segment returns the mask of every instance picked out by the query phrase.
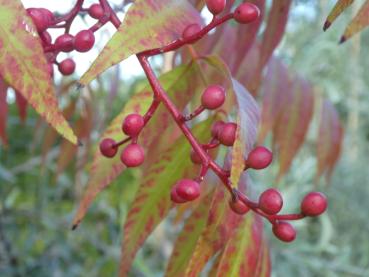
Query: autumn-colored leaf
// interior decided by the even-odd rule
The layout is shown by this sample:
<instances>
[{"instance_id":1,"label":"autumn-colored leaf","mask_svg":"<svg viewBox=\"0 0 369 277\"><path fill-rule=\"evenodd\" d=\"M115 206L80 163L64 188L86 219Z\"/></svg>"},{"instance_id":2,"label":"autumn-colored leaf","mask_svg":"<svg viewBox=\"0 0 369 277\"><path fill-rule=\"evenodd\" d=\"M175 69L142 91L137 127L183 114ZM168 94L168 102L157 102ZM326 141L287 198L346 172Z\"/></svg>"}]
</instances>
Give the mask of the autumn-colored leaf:
<instances>
[{"instance_id":1,"label":"autumn-colored leaf","mask_svg":"<svg viewBox=\"0 0 369 277\"><path fill-rule=\"evenodd\" d=\"M15 93L16 99L16 103L18 108L19 114L19 116L22 122L25 122L27 114L27 108L28 104L26 99L22 96L22 94L16 91Z\"/></svg>"},{"instance_id":2,"label":"autumn-colored leaf","mask_svg":"<svg viewBox=\"0 0 369 277\"><path fill-rule=\"evenodd\" d=\"M232 78L233 88L236 96L238 109L237 126L236 139L232 151L232 159L231 174L230 179L233 185L233 186L237 186L241 176L244 170L245 163L244 162L248 154L252 149L256 140L257 132L260 116L260 111L258 105L255 100L241 84L236 80Z\"/></svg>"},{"instance_id":3,"label":"autumn-colored leaf","mask_svg":"<svg viewBox=\"0 0 369 277\"><path fill-rule=\"evenodd\" d=\"M172 276L183 276L186 270L187 265L196 246L197 241L206 224L206 222L211 202L213 193L209 193L199 204L186 221L183 228L181 232L178 236L174 245L172 254L169 261L166 271L165 276L171 277Z\"/></svg>"},{"instance_id":4,"label":"autumn-colored leaf","mask_svg":"<svg viewBox=\"0 0 369 277\"><path fill-rule=\"evenodd\" d=\"M261 122L258 137L258 143L261 144L263 143L267 134L275 128L282 113L286 105L288 105L288 97L291 93L291 86L288 74L288 70L286 66L279 60L277 58L273 57L268 64L267 70L264 80L263 78L262 94L263 92L262 103Z\"/></svg>"},{"instance_id":5,"label":"autumn-colored leaf","mask_svg":"<svg viewBox=\"0 0 369 277\"><path fill-rule=\"evenodd\" d=\"M263 67L266 65L274 50L278 45L282 38L283 37L288 18L289 12L290 7L292 0L274 0L269 14L266 28L264 32L261 44L261 51L259 63L259 67Z\"/></svg>"},{"instance_id":6,"label":"autumn-colored leaf","mask_svg":"<svg viewBox=\"0 0 369 277\"><path fill-rule=\"evenodd\" d=\"M280 42L284 34L286 26L288 19L289 11L292 0L274 0L268 17L267 24L260 43L260 47L256 62L257 62L257 66L253 67L250 75L252 76L246 86L249 90L252 95L257 95L259 88L261 82L263 69L268 62L274 51ZM250 60L246 60L246 66L250 71Z\"/></svg>"},{"instance_id":7,"label":"autumn-colored leaf","mask_svg":"<svg viewBox=\"0 0 369 277\"><path fill-rule=\"evenodd\" d=\"M202 231L187 267L185 276L199 276L200 273L209 260L219 251L223 248L235 229L238 225L242 217L231 211L228 204L229 198L223 186L219 183L217 183L217 188L211 204L205 229Z\"/></svg>"},{"instance_id":8,"label":"autumn-colored leaf","mask_svg":"<svg viewBox=\"0 0 369 277\"><path fill-rule=\"evenodd\" d=\"M77 139L72 130L58 109L57 99L55 98L51 78L48 72L48 65L42 49L41 42L37 35L35 28L19 0L10 1L8 0L0 0L0 74L7 84L22 94L38 113L63 136L76 145Z\"/></svg>"},{"instance_id":9,"label":"autumn-colored leaf","mask_svg":"<svg viewBox=\"0 0 369 277\"><path fill-rule=\"evenodd\" d=\"M84 216L88 208L98 193L107 187L125 168L121 162L118 154L115 158L109 159L102 156L99 150L96 150L92 165L90 179L88 183L86 191L73 222L73 226L77 226ZM164 88L172 98L175 104L183 108L196 90L193 87L199 75L197 70L193 63L179 67L161 76L159 80ZM162 141L166 134L165 132L173 122L171 118L159 108L149 123L144 129L139 142L146 148L147 154L146 162L142 165L145 167L151 163L150 160L157 157L157 153L158 149L163 149L158 145L159 137ZM125 117L132 112L143 114L147 111L153 99L151 88L147 85L142 92L134 95L126 105L122 112L115 118L102 136L102 138L108 137L118 141L124 139L121 129L121 125ZM168 140L163 140L160 145L166 144L163 146L169 147Z\"/></svg>"},{"instance_id":10,"label":"autumn-colored leaf","mask_svg":"<svg viewBox=\"0 0 369 277\"><path fill-rule=\"evenodd\" d=\"M81 84L86 84L92 81L96 76L115 64L116 64L132 55L145 50L161 47L180 37L185 27L191 23L201 23L201 19L198 12L187 0L165 0L159 1L139 0L134 2L128 11L121 25L117 31L94 62L88 71L84 74L80 80Z\"/></svg>"},{"instance_id":11,"label":"autumn-colored leaf","mask_svg":"<svg viewBox=\"0 0 369 277\"><path fill-rule=\"evenodd\" d=\"M0 138L5 146L7 145L7 138L6 129L8 112L7 95L7 90L8 88L4 81L2 80L0 75Z\"/></svg>"},{"instance_id":12,"label":"autumn-colored leaf","mask_svg":"<svg viewBox=\"0 0 369 277\"><path fill-rule=\"evenodd\" d=\"M365 28L369 25L369 0L366 0L365 2L358 12L346 28L344 33L340 41L342 43L350 38Z\"/></svg>"},{"instance_id":13,"label":"autumn-colored leaf","mask_svg":"<svg viewBox=\"0 0 369 277\"><path fill-rule=\"evenodd\" d=\"M192 148L185 137L180 137L167 151L163 152L151 166L143 172L143 180L132 206L128 214L124 229L124 234L120 272L120 276L125 276L129 270L136 253L147 237L162 220L167 214L172 206L172 202L170 199L170 192L173 185L180 179L193 177L194 166L188 157ZM215 119L211 118L206 121L201 123L192 130L195 136L199 141L204 142L210 139L209 128Z\"/></svg>"},{"instance_id":14,"label":"autumn-colored leaf","mask_svg":"<svg viewBox=\"0 0 369 277\"><path fill-rule=\"evenodd\" d=\"M284 102L283 113L278 121L276 129L274 133L274 142L279 155L279 163L280 167L277 179L281 178L288 170L294 157L297 153L303 143L313 114L314 98L312 87L307 81L300 78L295 78L292 82L292 92L287 101Z\"/></svg>"},{"instance_id":15,"label":"autumn-colored leaf","mask_svg":"<svg viewBox=\"0 0 369 277\"><path fill-rule=\"evenodd\" d=\"M339 116L335 108L332 103L327 100L323 102L322 108L319 129L317 143L317 178L321 177L325 172L328 180L329 180L333 171L334 167L338 160L341 152L342 143L343 139L343 129L340 121Z\"/></svg>"},{"instance_id":16,"label":"autumn-colored leaf","mask_svg":"<svg viewBox=\"0 0 369 277\"><path fill-rule=\"evenodd\" d=\"M218 277L239 276L245 277L252 276L267 276L265 275L260 275L262 267L258 265L263 263L263 231L262 219L258 216L254 214L249 214L243 217L242 221L229 239L227 243L219 264L217 274Z\"/></svg>"},{"instance_id":17,"label":"autumn-colored leaf","mask_svg":"<svg viewBox=\"0 0 369 277\"><path fill-rule=\"evenodd\" d=\"M42 160L42 164L43 166L46 160L46 156L50 149L52 147L55 142L57 138L57 133L54 128L48 127L45 132L45 134L42 142L41 151ZM75 110L76 106L76 101L72 100L67 107L64 108L62 112L63 115L66 120L69 120L73 114Z\"/></svg>"},{"instance_id":18,"label":"autumn-colored leaf","mask_svg":"<svg viewBox=\"0 0 369 277\"><path fill-rule=\"evenodd\" d=\"M324 24L323 29L324 31L328 29L331 25L338 17L344 11L355 1L353 0L338 0L328 16Z\"/></svg>"}]
</instances>

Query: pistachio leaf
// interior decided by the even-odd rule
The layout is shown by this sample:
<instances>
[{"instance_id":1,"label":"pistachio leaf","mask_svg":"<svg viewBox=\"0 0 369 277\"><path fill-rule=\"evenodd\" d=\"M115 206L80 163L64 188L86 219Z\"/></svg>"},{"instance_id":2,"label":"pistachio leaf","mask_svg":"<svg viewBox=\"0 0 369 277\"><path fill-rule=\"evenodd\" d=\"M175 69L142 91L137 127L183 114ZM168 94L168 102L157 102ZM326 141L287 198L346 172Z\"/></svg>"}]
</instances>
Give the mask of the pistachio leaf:
<instances>
[{"instance_id":1,"label":"pistachio leaf","mask_svg":"<svg viewBox=\"0 0 369 277\"><path fill-rule=\"evenodd\" d=\"M92 81L98 75L114 65L134 54L147 50L164 46L180 37L185 27L193 23L200 23L201 21L198 11L186 0L163 0L159 1L143 0L134 1L134 2L128 11L121 25L118 30L107 44L90 68L81 78L80 83L85 85Z\"/></svg>"}]
</instances>

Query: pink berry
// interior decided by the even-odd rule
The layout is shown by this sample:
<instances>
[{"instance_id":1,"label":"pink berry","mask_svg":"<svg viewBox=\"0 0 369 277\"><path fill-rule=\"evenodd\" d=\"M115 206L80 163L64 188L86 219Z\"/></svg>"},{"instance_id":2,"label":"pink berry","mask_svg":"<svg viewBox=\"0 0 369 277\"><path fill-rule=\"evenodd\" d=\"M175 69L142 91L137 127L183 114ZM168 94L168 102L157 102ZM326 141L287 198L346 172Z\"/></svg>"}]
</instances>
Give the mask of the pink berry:
<instances>
[{"instance_id":1,"label":"pink berry","mask_svg":"<svg viewBox=\"0 0 369 277\"><path fill-rule=\"evenodd\" d=\"M32 18L32 20L36 27L38 32L40 33L44 31L50 26L51 22L51 18L49 13L45 12L46 9L38 8L28 8L27 11L28 15ZM52 14L51 12L47 10L49 12Z\"/></svg>"},{"instance_id":2,"label":"pink berry","mask_svg":"<svg viewBox=\"0 0 369 277\"><path fill-rule=\"evenodd\" d=\"M170 198L171 196L171 200L175 203L178 203L179 204L187 202L187 201L178 196L176 188L176 186L174 186L171 191Z\"/></svg>"},{"instance_id":3,"label":"pink berry","mask_svg":"<svg viewBox=\"0 0 369 277\"><path fill-rule=\"evenodd\" d=\"M301 213L307 216L317 216L323 213L324 213L327 208L327 199L325 195L319 192L310 192L304 197L302 202L301 205Z\"/></svg>"},{"instance_id":4,"label":"pink berry","mask_svg":"<svg viewBox=\"0 0 369 277\"><path fill-rule=\"evenodd\" d=\"M192 149L191 151L190 158L191 156L191 161L195 164L202 164L202 160L200 156Z\"/></svg>"},{"instance_id":5,"label":"pink berry","mask_svg":"<svg viewBox=\"0 0 369 277\"><path fill-rule=\"evenodd\" d=\"M73 74L75 70L76 65L74 61L71 59L70 58L63 60L60 64L59 62L58 68L61 74L67 76Z\"/></svg>"},{"instance_id":6,"label":"pink berry","mask_svg":"<svg viewBox=\"0 0 369 277\"><path fill-rule=\"evenodd\" d=\"M83 30L79 32L78 32L75 37L75 49L79 52L86 52L90 50L93 46L95 42L95 38L94 33L90 30Z\"/></svg>"},{"instance_id":7,"label":"pink berry","mask_svg":"<svg viewBox=\"0 0 369 277\"><path fill-rule=\"evenodd\" d=\"M185 179L178 181L175 186L178 196L186 201L191 201L199 197L200 193L200 187L199 183L193 180L189 179Z\"/></svg>"},{"instance_id":8,"label":"pink berry","mask_svg":"<svg viewBox=\"0 0 369 277\"><path fill-rule=\"evenodd\" d=\"M286 222L281 221L274 224L272 230L275 236L282 241L287 242L292 242L296 237L296 231L292 225Z\"/></svg>"},{"instance_id":9,"label":"pink berry","mask_svg":"<svg viewBox=\"0 0 369 277\"><path fill-rule=\"evenodd\" d=\"M218 139L222 145L231 146L234 144L236 137L237 124L233 123L225 123L219 131L218 135Z\"/></svg>"},{"instance_id":10,"label":"pink berry","mask_svg":"<svg viewBox=\"0 0 369 277\"><path fill-rule=\"evenodd\" d=\"M234 201L232 200L230 200L229 204L231 209L236 213L242 215L242 214L246 214L250 209L245 203L238 199Z\"/></svg>"},{"instance_id":11,"label":"pink berry","mask_svg":"<svg viewBox=\"0 0 369 277\"><path fill-rule=\"evenodd\" d=\"M52 38L49 32L45 31L43 31L40 35L42 42L43 47L45 47L51 45L52 41Z\"/></svg>"},{"instance_id":12,"label":"pink berry","mask_svg":"<svg viewBox=\"0 0 369 277\"><path fill-rule=\"evenodd\" d=\"M104 16L104 10L100 4L92 4L89 8L88 10L88 14L93 18L95 19L99 19Z\"/></svg>"},{"instance_id":13,"label":"pink berry","mask_svg":"<svg viewBox=\"0 0 369 277\"><path fill-rule=\"evenodd\" d=\"M266 213L272 215L277 214L281 209L283 205L283 200L281 195L279 191L273 188L270 188L265 191L260 195L259 200L259 208Z\"/></svg>"},{"instance_id":14,"label":"pink berry","mask_svg":"<svg viewBox=\"0 0 369 277\"><path fill-rule=\"evenodd\" d=\"M122 125L122 129L125 134L131 137L134 137L138 135L141 131L144 126L144 119L141 115L137 114L129 114L124 120Z\"/></svg>"},{"instance_id":15,"label":"pink berry","mask_svg":"<svg viewBox=\"0 0 369 277\"><path fill-rule=\"evenodd\" d=\"M207 87L203 93L201 99L202 106L207 109L211 110L216 109L223 105L225 101L225 90L222 86L216 85L212 85L208 87Z\"/></svg>"},{"instance_id":16,"label":"pink berry","mask_svg":"<svg viewBox=\"0 0 369 277\"><path fill-rule=\"evenodd\" d=\"M250 23L254 21L260 16L260 12L259 8L255 5L251 3L241 3L236 9L234 13L234 19L238 22L242 24L245 24Z\"/></svg>"},{"instance_id":17,"label":"pink berry","mask_svg":"<svg viewBox=\"0 0 369 277\"><path fill-rule=\"evenodd\" d=\"M206 5L209 11L214 15L216 15L222 12L224 9L226 5L226 0L206 0Z\"/></svg>"},{"instance_id":18,"label":"pink berry","mask_svg":"<svg viewBox=\"0 0 369 277\"><path fill-rule=\"evenodd\" d=\"M122 163L126 165L128 167L136 167L141 165L144 161L144 151L143 147L137 144L130 144L122 151L121 155L121 159Z\"/></svg>"},{"instance_id":19,"label":"pink berry","mask_svg":"<svg viewBox=\"0 0 369 277\"><path fill-rule=\"evenodd\" d=\"M261 146L259 146L255 148L250 152L246 161L246 167L259 170L267 167L271 164L273 157L273 155L271 151L265 147Z\"/></svg>"},{"instance_id":20,"label":"pink berry","mask_svg":"<svg viewBox=\"0 0 369 277\"><path fill-rule=\"evenodd\" d=\"M221 129L225 123L224 121L216 121L212 126L211 130L211 134L213 138L218 138L219 133Z\"/></svg>"},{"instance_id":21,"label":"pink berry","mask_svg":"<svg viewBox=\"0 0 369 277\"><path fill-rule=\"evenodd\" d=\"M55 45L56 49L57 49L64 52L70 52L74 50L74 36L73 36L69 34L64 34L60 36L55 40Z\"/></svg>"},{"instance_id":22,"label":"pink berry","mask_svg":"<svg viewBox=\"0 0 369 277\"><path fill-rule=\"evenodd\" d=\"M191 38L192 36L196 34L201 30L201 26L200 25L195 23L195 24L188 25L184 30L182 35L183 39L187 40Z\"/></svg>"},{"instance_id":23,"label":"pink berry","mask_svg":"<svg viewBox=\"0 0 369 277\"><path fill-rule=\"evenodd\" d=\"M100 144L100 151L102 155L106 157L111 158L115 156L118 150L118 148L116 147L114 147L116 143L113 139L107 138L103 140L102 140Z\"/></svg>"},{"instance_id":24,"label":"pink berry","mask_svg":"<svg viewBox=\"0 0 369 277\"><path fill-rule=\"evenodd\" d=\"M44 15L47 19L49 22L49 24L52 24L55 18L53 13L49 10L45 8L38 8Z\"/></svg>"}]
</instances>

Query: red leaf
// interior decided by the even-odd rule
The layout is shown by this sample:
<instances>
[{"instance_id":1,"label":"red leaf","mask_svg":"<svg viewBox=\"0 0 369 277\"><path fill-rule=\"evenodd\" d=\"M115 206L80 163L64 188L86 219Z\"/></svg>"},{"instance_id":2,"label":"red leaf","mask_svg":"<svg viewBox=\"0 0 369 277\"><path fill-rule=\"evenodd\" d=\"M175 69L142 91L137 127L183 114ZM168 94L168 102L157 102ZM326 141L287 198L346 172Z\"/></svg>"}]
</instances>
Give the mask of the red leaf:
<instances>
[{"instance_id":1,"label":"red leaf","mask_svg":"<svg viewBox=\"0 0 369 277\"><path fill-rule=\"evenodd\" d=\"M319 130L317 142L317 178L321 177L325 172L328 180L329 180L336 164L340 156L343 138L343 129L337 112L332 103L327 100L325 100L322 107Z\"/></svg>"},{"instance_id":2,"label":"red leaf","mask_svg":"<svg viewBox=\"0 0 369 277\"><path fill-rule=\"evenodd\" d=\"M25 122L27 114L27 101L20 93L16 91L15 94L16 98L16 102L18 109L19 112L19 116L22 122Z\"/></svg>"},{"instance_id":3,"label":"red leaf","mask_svg":"<svg viewBox=\"0 0 369 277\"><path fill-rule=\"evenodd\" d=\"M303 143L313 114L314 98L312 88L308 82L300 78L297 78L291 82L292 88L292 93L288 96L288 101L284 101L283 113L278 121L276 129L274 133L274 140L275 146L279 153L279 161L280 167L277 179L281 178L288 170L295 156Z\"/></svg>"},{"instance_id":4,"label":"red leaf","mask_svg":"<svg viewBox=\"0 0 369 277\"><path fill-rule=\"evenodd\" d=\"M259 63L259 67L263 68L266 65L274 50L282 39L284 33L288 18L289 11L292 0L274 0L269 14L266 28L264 32L261 44L261 51Z\"/></svg>"},{"instance_id":5,"label":"red leaf","mask_svg":"<svg viewBox=\"0 0 369 277\"><path fill-rule=\"evenodd\" d=\"M284 109L288 104L288 98L291 93L291 86L289 78L288 73L287 67L280 61L275 57L270 60L265 78L263 80L263 85L262 90L263 94L262 98L262 102L261 125L259 130L258 141L259 145L263 143L267 134L274 129L275 129L279 119Z\"/></svg>"},{"instance_id":6,"label":"red leaf","mask_svg":"<svg viewBox=\"0 0 369 277\"><path fill-rule=\"evenodd\" d=\"M5 83L0 76L0 138L5 146L7 145L7 141L6 128L8 112L8 105L6 100L7 98L7 90L8 88Z\"/></svg>"}]
</instances>

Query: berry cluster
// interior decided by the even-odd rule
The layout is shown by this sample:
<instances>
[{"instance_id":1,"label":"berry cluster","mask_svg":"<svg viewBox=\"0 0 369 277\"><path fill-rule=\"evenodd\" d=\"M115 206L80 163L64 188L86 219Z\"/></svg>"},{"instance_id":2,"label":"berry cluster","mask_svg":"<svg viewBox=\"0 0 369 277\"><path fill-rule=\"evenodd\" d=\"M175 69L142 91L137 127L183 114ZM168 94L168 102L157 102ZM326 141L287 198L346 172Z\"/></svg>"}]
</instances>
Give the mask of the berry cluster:
<instances>
[{"instance_id":1,"label":"berry cluster","mask_svg":"<svg viewBox=\"0 0 369 277\"><path fill-rule=\"evenodd\" d=\"M49 64L49 72L52 77L53 75L53 64L57 65L58 69L61 74L66 76L74 73L76 65L73 59L68 58L58 62L57 59L58 54L62 52L68 53L75 50L82 53L91 50L95 43L95 37L94 32L96 31L109 21L117 21L116 16L108 4L107 0L99 1L103 4L92 4L87 10L82 7L84 0L78 0L75 7L68 14L58 17L49 10L44 8L28 8L27 12L35 25L38 33L41 39L45 55ZM74 20L79 13L86 14L99 21L88 29L79 31L78 33L74 35L70 34L70 28ZM64 33L56 38L54 42L48 30L54 28L60 28L64 29Z\"/></svg>"},{"instance_id":2,"label":"berry cluster","mask_svg":"<svg viewBox=\"0 0 369 277\"><path fill-rule=\"evenodd\" d=\"M152 87L154 96L152 104L144 116L133 114L127 115L122 124L122 131L128 137L118 142L110 138L104 138L100 144L100 151L103 156L110 158L116 156L119 147L127 142L131 143L122 150L120 159L128 167L135 167L141 165L144 161L144 149L137 143L139 134L158 108L159 104L163 104L168 111L191 145L192 149L190 155L191 161L195 164L202 165L199 175L193 179L181 179L172 188L170 195L171 200L178 204L188 202L199 198L201 191L201 183L210 168L217 175L231 195L231 199L229 203L230 209L237 214L243 215L251 210L267 219L272 225L275 236L284 242L290 242L296 238L296 231L288 221L301 219L307 216L317 216L323 213L327 207L327 199L322 193L312 192L306 195L302 201L300 213L283 215L279 214L283 206L283 199L279 191L273 188L265 190L260 196L257 202L252 201L242 192L234 188L235 184L231 184L229 171L219 166L209 155L209 150L222 146L232 147L236 141L237 130L240 126L233 122L216 121L211 128L211 141L206 144L200 144L195 137L186 123L199 115L206 110L212 111L218 109L224 104L226 97L226 91L222 86L215 84L208 86L204 91L201 97L201 104L191 113L186 115L182 114L170 99L158 80L148 61L149 57L176 50L187 44L192 44L196 42L213 29L231 19L243 24L247 24L253 22L259 18L260 12L256 5L249 3L242 3L234 11L223 16L218 16L225 11L226 0L207 0L206 3L209 10L213 15L213 19L207 26L203 27L195 23L189 25L184 29L181 37L173 42L163 47L147 50L137 54L138 59ZM256 146L248 155L244 162L244 170L259 170L267 168L271 164L273 157L272 152L263 146ZM102 11L95 6L89 9L89 14L94 17L102 16ZM118 28L119 23L111 22ZM74 50L76 48L74 39Z\"/></svg>"},{"instance_id":3,"label":"berry cluster","mask_svg":"<svg viewBox=\"0 0 369 277\"><path fill-rule=\"evenodd\" d=\"M129 167L136 167L141 165L144 161L144 148L137 143L138 136L145 124L145 118L138 114L129 114L124 120L122 124L122 128L123 133L127 135L129 139L126 139L118 143L116 143L113 139L109 138L104 139L100 144L100 151L102 155L109 158L113 158L118 152L118 147L131 140L133 142L125 147L122 152L120 158L123 164Z\"/></svg>"}]
</instances>

